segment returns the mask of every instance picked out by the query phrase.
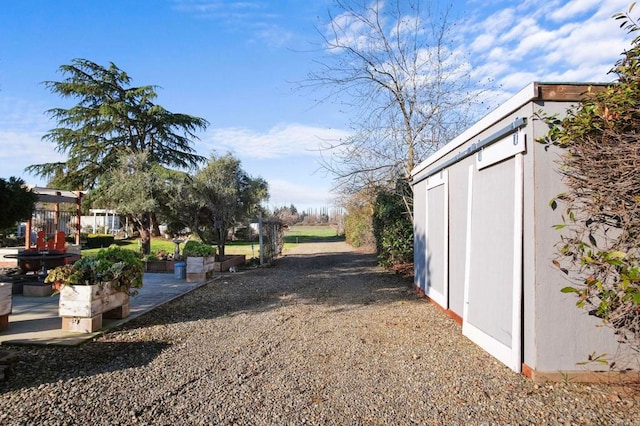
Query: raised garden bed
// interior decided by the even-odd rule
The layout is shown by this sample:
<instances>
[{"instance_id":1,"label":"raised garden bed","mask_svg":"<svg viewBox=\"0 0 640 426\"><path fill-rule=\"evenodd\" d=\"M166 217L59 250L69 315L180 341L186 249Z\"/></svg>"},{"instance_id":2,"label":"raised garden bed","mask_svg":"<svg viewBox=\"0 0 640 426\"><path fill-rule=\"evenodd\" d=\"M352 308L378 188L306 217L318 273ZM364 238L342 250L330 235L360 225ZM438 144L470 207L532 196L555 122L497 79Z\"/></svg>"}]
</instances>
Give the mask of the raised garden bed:
<instances>
[{"instance_id":1,"label":"raised garden bed","mask_svg":"<svg viewBox=\"0 0 640 426\"><path fill-rule=\"evenodd\" d=\"M216 261L214 265L214 270L219 272L223 272L228 271L230 267L242 265L246 262L246 255L227 255L223 261Z\"/></svg>"},{"instance_id":2,"label":"raised garden bed","mask_svg":"<svg viewBox=\"0 0 640 426\"><path fill-rule=\"evenodd\" d=\"M125 318L130 314L129 293L125 291L117 290L110 281L97 284L91 285L65 285L60 291L59 314L62 318L62 329L66 331L93 332L102 328L102 318Z\"/></svg>"},{"instance_id":3,"label":"raised garden bed","mask_svg":"<svg viewBox=\"0 0 640 426\"><path fill-rule=\"evenodd\" d=\"M166 260L155 260L151 261L144 261L145 272L173 272L174 270L175 261L171 260L172 261Z\"/></svg>"},{"instance_id":4,"label":"raised garden bed","mask_svg":"<svg viewBox=\"0 0 640 426\"><path fill-rule=\"evenodd\" d=\"M186 282L203 282L212 277L213 275L215 264L214 256L196 257L192 257L188 256L186 264Z\"/></svg>"},{"instance_id":5,"label":"raised garden bed","mask_svg":"<svg viewBox=\"0 0 640 426\"><path fill-rule=\"evenodd\" d=\"M12 308L12 283L1 282L0 285L0 331L7 329L8 325L8 317L11 312Z\"/></svg>"}]
</instances>

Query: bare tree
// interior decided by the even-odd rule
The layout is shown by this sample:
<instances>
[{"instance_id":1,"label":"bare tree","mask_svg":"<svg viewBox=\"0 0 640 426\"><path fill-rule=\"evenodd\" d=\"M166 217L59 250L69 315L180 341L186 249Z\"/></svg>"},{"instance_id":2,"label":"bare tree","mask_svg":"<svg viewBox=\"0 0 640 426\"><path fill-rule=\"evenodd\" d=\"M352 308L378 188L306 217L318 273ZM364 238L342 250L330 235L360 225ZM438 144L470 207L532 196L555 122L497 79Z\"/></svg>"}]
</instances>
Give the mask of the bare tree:
<instances>
[{"instance_id":1,"label":"bare tree","mask_svg":"<svg viewBox=\"0 0 640 426\"><path fill-rule=\"evenodd\" d=\"M414 0L334 0L339 14L335 15L330 12L326 31L321 31L325 55L317 61L317 69L308 75L305 86L330 91L326 99L336 99L356 112L352 121L353 135L342 141L326 141L322 147L324 156L323 167L336 177L337 187L341 192L354 193L365 187L376 186L394 187L396 179L407 177L416 164L424 159L469 124L480 98L477 82L473 81L470 67L455 45L455 25L450 18L450 7L439 9L438 2Z\"/></svg>"}]
</instances>

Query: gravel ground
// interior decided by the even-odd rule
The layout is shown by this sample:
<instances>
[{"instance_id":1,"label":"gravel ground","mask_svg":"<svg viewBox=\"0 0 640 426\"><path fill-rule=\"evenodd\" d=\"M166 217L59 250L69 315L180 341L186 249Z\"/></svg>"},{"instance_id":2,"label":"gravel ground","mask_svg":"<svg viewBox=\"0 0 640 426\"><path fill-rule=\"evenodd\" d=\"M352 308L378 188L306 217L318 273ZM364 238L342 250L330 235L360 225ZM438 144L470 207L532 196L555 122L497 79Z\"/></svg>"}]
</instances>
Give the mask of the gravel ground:
<instances>
[{"instance_id":1,"label":"gravel ground","mask_svg":"<svg viewBox=\"0 0 640 426\"><path fill-rule=\"evenodd\" d=\"M512 372L461 335L461 327L411 291L409 282L376 268L374 256L352 251L343 243L302 244L271 267L224 274L214 282L79 347L12 347L18 357L6 382L0 382L0 424L48 425L61 424L278 424L515 424L639 425L640 399L632 388L561 383L538 385Z\"/></svg>"}]
</instances>

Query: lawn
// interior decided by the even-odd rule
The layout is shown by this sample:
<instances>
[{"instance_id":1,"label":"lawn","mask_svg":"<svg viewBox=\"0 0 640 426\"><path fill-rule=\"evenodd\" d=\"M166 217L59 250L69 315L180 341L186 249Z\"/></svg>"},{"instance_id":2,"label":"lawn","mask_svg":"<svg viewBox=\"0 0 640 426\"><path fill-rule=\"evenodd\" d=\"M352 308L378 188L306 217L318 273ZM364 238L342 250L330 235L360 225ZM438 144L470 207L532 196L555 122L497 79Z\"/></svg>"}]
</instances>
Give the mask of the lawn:
<instances>
[{"instance_id":1,"label":"lawn","mask_svg":"<svg viewBox=\"0 0 640 426\"><path fill-rule=\"evenodd\" d=\"M334 241L339 241L344 240L344 235L339 235L334 227L328 225L312 226L294 226L290 227L288 231L285 232L285 238L284 236L285 243L293 243L293 244L309 242Z\"/></svg>"},{"instance_id":2,"label":"lawn","mask_svg":"<svg viewBox=\"0 0 640 426\"><path fill-rule=\"evenodd\" d=\"M256 242L228 242L225 246L225 252L232 255L243 254L249 259L252 257L257 257L259 254L259 244ZM151 245L151 251L156 252L162 250L169 253L173 253L175 246L172 241L162 238L152 238ZM122 247L137 251L139 250L138 240L131 239L133 240L116 240L115 244L116 244ZM89 256L95 255L100 249L82 249L82 255ZM182 249L185 245L181 243L180 248ZM252 251L252 245L255 246Z\"/></svg>"},{"instance_id":3,"label":"lawn","mask_svg":"<svg viewBox=\"0 0 640 426\"><path fill-rule=\"evenodd\" d=\"M339 241L344 240L344 236L337 234L335 228L328 226L292 226L285 232L284 239L284 251L302 243L312 242L333 241ZM235 241L226 243L225 250L226 254L231 255L245 255L247 259L259 256L259 242L251 242ZM170 240L162 238L153 238L151 242L151 251L156 252L160 250L171 253L174 251L175 244ZM122 247L137 251L139 251L138 240L133 239L131 240L116 240L116 244ZM89 256L95 255L100 249L86 249L82 251L82 255ZM180 246L181 250L185 244L181 244Z\"/></svg>"}]
</instances>

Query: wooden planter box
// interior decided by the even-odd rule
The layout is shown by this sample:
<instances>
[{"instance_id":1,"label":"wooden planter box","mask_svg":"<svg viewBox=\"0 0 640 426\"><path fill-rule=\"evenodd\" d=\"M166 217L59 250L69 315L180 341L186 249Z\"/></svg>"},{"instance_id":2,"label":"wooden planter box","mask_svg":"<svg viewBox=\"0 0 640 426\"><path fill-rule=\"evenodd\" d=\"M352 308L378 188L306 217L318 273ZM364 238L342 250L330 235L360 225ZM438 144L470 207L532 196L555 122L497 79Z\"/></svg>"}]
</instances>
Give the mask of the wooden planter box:
<instances>
[{"instance_id":1,"label":"wooden planter box","mask_svg":"<svg viewBox=\"0 0 640 426\"><path fill-rule=\"evenodd\" d=\"M51 284L43 283L25 283L23 286L23 296L28 297L47 297L51 296L53 292L53 288Z\"/></svg>"},{"instance_id":2,"label":"wooden planter box","mask_svg":"<svg viewBox=\"0 0 640 426\"><path fill-rule=\"evenodd\" d=\"M215 271L221 272L228 271L230 267L234 266L243 265L246 260L246 255L226 255L224 261L220 262L215 262Z\"/></svg>"},{"instance_id":3,"label":"wooden planter box","mask_svg":"<svg viewBox=\"0 0 640 426\"><path fill-rule=\"evenodd\" d=\"M62 329L66 331L93 332L102 328L102 318L126 318L130 312L128 292L116 290L111 282L105 282L101 284L64 286L60 291L59 314L62 318Z\"/></svg>"},{"instance_id":4,"label":"wooden planter box","mask_svg":"<svg viewBox=\"0 0 640 426\"><path fill-rule=\"evenodd\" d=\"M12 283L6 283L2 282L4 283L0 283L0 331L7 329L8 325L8 317L11 312L12 308Z\"/></svg>"},{"instance_id":5,"label":"wooden planter box","mask_svg":"<svg viewBox=\"0 0 640 426\"><path fill-rule=\"evenodd\" d=\"M205 281L213 276L215 265L215 259L213 255L208 257L187 257L186 268L186 282L201 282Z\"/></svg>"},{"instance_id":6,"label":"wooden planter box","mask_svg":"<svg viewBox=\"0 0 640 426\"><path fill-rule=\"evenodd\" d=\"M175 261L163 260L156 261L148 261L144 262L145 272L174 272L174 267Z\"/></svg>"}]
</instances>

